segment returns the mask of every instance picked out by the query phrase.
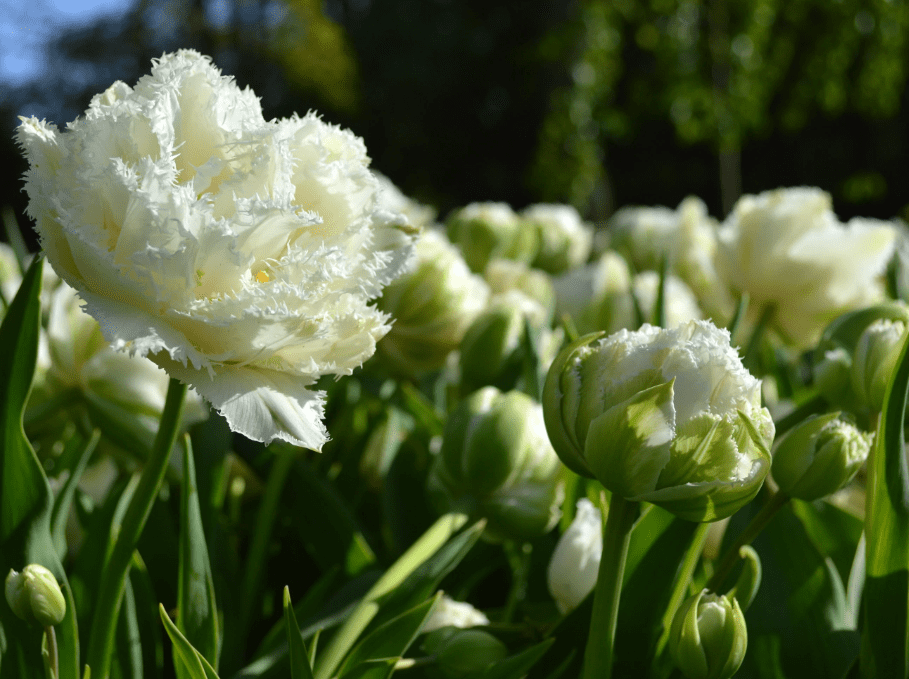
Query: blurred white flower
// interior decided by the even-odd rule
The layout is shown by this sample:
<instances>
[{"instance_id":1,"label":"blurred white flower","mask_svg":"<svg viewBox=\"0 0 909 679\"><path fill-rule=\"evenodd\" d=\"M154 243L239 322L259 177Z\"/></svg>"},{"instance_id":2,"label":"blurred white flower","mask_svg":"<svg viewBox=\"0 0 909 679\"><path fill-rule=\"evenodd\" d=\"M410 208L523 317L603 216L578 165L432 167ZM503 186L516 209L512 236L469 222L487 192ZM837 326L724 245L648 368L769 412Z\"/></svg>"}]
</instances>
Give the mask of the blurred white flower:
<instances>
[{"instance_id":1,"label":"blurred white flower","mask_svg":"<svg viewBox=\"0 0 909 679\"><path fill-rule=\"evenodd\" d=\"M668 274L665 280L664 300L665 328L672 328L692 320L703 320L703 314L692 291L681 279L674 275ZM654 271L643 271L635 276L632 281L632 290L645 320L652 321L659 292L660 275Z\"/></svg>"},{"instance_id":2,"label":"blurred white flower","mask_svg":"<svg viewBox=\"0 0 909 679\"><path fill-rule=\"evenodd\" d=\"M224 415L232 429L261 442L278 439L319 450L328 436L321 420L324 394L306 389L324 374L346 375L373 354L377 340L389 330L389 318L368 303L406 266L411 242L401 231L402 217L378 208L378 182L370 172L365 147L351 132L323 123L315 114L266 122L252 90L242 90L199 53L185 49L153 62L152 72L131 88L120 81L93 98L88 110L64 132L34 118L22 121L17 137L31 166L26 176L30 216L35 219L43 248L58 274L76 289L113 348L149 357L180 381L190 385Z\"/></svg>"},{"instance_id":3,"label":"blurred white flower","mask_svg":"<svg viewBox=\"0 0 909 679\"><path fill-rule=\"evenodd\" d=\"M627 262L615 251L606 251L596 260L584 266L573 269L553 279L556 296L556 315L558 319L567 314L572 318L579 332L605 331L609 333L637 325L631 288L632 277Z\"/></svg>"},{"instance_id":4,"label":"blurred white flower","mask_svg":"<svg viewBox=\"0 0 909 679\"><path fill-rule=\"evenodd\" d=\"M832 212L830 195L816 188L802 187L776 190L742 197L720 230L718 264L721 274L735 291L749 294L752 320L769 306L773 311L772 322L796 348L806 349L815 343L828 323L843 312L875 303L885 298L880 277L894 251L897 233L892 223L857 217L844 226Z\"/></svg>"},{"instance_id":5,"label":"blurred white flower","mask_svg":"<svg viewBox=\"0 0 909 679\"><path fill-rule=\"evenodd\" d=\"M570 205L560 204L534 204L522 211L521 218L537 228L539 236L539 250L532 262L533 266L551 273L558 273L581 265L586 262L590 254L594 232L591 227L584 223L576 209Z\"/></svg>"},{"instance_id":6,"label":"blurred white flower","mask_svg":"<svg viewBox=\"0 0 909 679\"><path fill-rule=\"evenodd\" d=\"M407 196L387 177L376 171L372 171L379 183L379 205L390 212L402 214L406 219L409 225L416 228L426 228L433 224L436 217L436 210L429 206L419 203Z\"/></svg>"},{"instance_id":7,"label":"blurred white flower","mask_svg":"<svg viewBox=\"0 0 909 679\"><path fill-rule=\"evenodd\" d=\"M548 587L560 611L564 614L578 606L593 589L596 583L602 551L602 520L601 513L586 497L578 500L575 518L557 543L548 567Z\"/></svg>"},{"instance_id":8,"label":"blurred white flower","mask_svg":"<svg viewBox=\"0 0 909 679\"><path fill-rule=\"evenodd\" d=\"M464 629L479 626L489 625L490 621L487 616L467 602L457 602L444 593L440 598L429 617L424 624L421 631L425 633L445 627L454 627Z\"/></svg>"}]
</instances>

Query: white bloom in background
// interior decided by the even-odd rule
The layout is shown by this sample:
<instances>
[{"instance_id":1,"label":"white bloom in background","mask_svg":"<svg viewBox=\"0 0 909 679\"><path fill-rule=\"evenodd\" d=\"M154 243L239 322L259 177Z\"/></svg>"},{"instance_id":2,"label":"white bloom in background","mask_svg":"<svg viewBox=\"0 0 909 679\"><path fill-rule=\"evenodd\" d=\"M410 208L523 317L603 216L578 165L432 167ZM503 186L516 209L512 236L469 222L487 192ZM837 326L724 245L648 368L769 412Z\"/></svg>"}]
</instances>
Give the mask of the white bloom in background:
<instances>
[{"instance_id":1,"label":"white bloom in background","mask_svg":"<svg viewBox=\"0 0 909 679\"><path fill-rule=\"evenodd\" d=\"M569 527L559 539L549 564L547 574L549 591L555 600L560 612L564 614L578 606L595 587L602 553L602 520L601 513L590 500L583 498L578 501L576 515Z\"/></svg>"},{"instance_id":2,"label":"white bloom in background","mask_svg":"<svg viewBox=\"0 0 909 679\"><path fill-rule=\"evenodd\" d=\"M820 189L803 187L777 190L741 198L721 229L718 262L720 273L736 292L749 294L752 321L769 305L773 310L772 322L796 348L806 349L815 343L828 323L843 312L875 303L885 298L880 277L894 251L897 230L890 222L856 218L843 225L831 210L831 197Z\"/></svg>"},{"instance_id":3,"label":"white bloom in background","mask_svg":"<svg viewBox=\"0 0 909 679\"><path fill-rule=\"evenodd\" d=\"M460 248L464 258L471 270L481 274L492 258L505 258L529 263L533 261L539 251L539 236L537 228L521 220L508 203L496 202L480 202L469 204L450 213L446 219L447 234L450 240Z\"/></svg>"},{"instance_id":4,"label":"white bloom in background","mask_svg":"<svg viewBox=\"0 0 909 679\"><path fill-rule=\"evenodd\" d=\"M524 263L506 259L496 258L488 263L483 274L492 294L497 296L510 290L518 290L537 301L546 309L551 317L555 309L555 292L552 281L549 275L543 271L529 267Z\"/></svg>"},{"instance_id":5,"label":"white bloom in background","mask_svg":"<svg viewBox=\"0 0 909 679\"><path fill-rule=\"evenodd\" d=\"M445 627L454 627L464 629L479 626L489 625L490 621L487 616L467 602L457 602L444 593L440 598L429 617L424 624L421 631L427 633Z\"/></svg>"},{"instance_id":6,"label":"white bloom in background","mask_svg":"<svg viewBox=\"0 0 909 679\"><path fill-rule=\"evenodd\" d=\"M534 204L522 211L521 218L537 227L539 234L539 250L531 265L550 273L558 273L581 265L586 262L590 254L594 232L591 227L584 223L576 209L570 205L560 204Z\"/></svg>"},{"instance_id":7,"label":"white bloom in background","mask_svg":"<svg viewBox=\"0 0 909 679\"><path fill-rule=\"evenodd\" d=\"M706 206L700 198L689 196L674 210L664 207L625 207L616 213L609 224L613 233L613 246L628 257L637 270L659 270L662 260L666 259L667 269L683 280L694 293L699 305L709 313L725 320L731 316L734 306L731 296L717 273L715 262L717 247L717 222L708 215Z\"/></svg>"},{"instance_id":8,"label":"white bloom in background","mask_svg":"<svg viewBox=\"0 0 909 679\"><path fill-rule=\"evenodd\" d=\"M23 121L16 135L29 161L26 188L42 245L58 274L76 289L113 348L150 358L176 378L190 385L226 418L232 429L260 442L278 439L319 450L328 437L321 417L324 394L306 388L324 374L346 375L373 354L377 340L388 331L390 318L369 304L407 263L410 244L398 227L404 219L378 207L378 188L362 141L351 133L323 122L314 114L266 122L252 90L242 90L196 51L182 50L153 62L152 72L131 88L119 81L93 99L85 115L62 132L35 118Z\"/></svg>"},{"instance_id":9,"label":"white bloom in background","mask_svg":"<svg viewBox=\"0 0 909 679\"><path fill-rule=\"evenodd\" d=\"M21 283L21 273L18 261L12 248L8 245L4 243L0 243L0 292L6 305L10 305Z\"/></svg>"},{"instance_id":10,"label":"white bloom in background","mask_svg":"<svg viewBox=\"0 0 909 679\"><path fill-rule=\"evenodd\" d=\"M556 319L566 314L571 317L580 333L599 331L612 332L635 325L636 318L631 288L632 277L628 265L620 255L613 251L606 251L595 261L584 266L573 269L553 279L556 296Z\"/></svg>"},{"instance_id":11,"label":"white bloom in background","mask_svg":"<svg viewBox=\"0 0 909 679\"><path fill-rule=\"evenodd\" d=\"M672 328L692 320L703 320L703 314L691 289L680 279L673 274L666 275L664 295L665 327ZM632 281L632 290L640 308L645 320L652 320L659 292L660 275L653 271L643 271L635 276Z\"/></svg>"}]
</instances>

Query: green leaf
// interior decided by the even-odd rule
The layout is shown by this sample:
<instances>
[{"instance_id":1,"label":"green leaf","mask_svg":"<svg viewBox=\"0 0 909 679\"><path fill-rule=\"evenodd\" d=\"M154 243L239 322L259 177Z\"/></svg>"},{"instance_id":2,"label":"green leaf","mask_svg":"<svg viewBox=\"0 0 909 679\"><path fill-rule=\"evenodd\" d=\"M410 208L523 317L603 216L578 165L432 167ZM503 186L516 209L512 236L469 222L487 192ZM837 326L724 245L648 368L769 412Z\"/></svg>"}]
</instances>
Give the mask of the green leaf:
<instances>
[{"instance_id":1,"label":"green leaf","mask_svg":"<svg viewBox=\"0 0 909 679\"><path fill-rule=\"evenodd\" d=\"M196 475L191 440L186 435L183 471L183 487L181 502L179 564L178 570L177 626L185 636L210 663L213 667L217 667L220 636L214 586L202 521L196 482ZM178 669L178 676L184 676Z\"/></svg>"},{"instance_id":2,"label":"green leaf","mask_svg":"<svg viewBox=\"0 0 909 679\"><path fill-rule=\"evenodd\" d=\"M360 643L353 649L341 668L339 675L343 679L362 664L373 660L391 658L401 658L413 642L441 595L437 593L434 597L380 626L364 637ZM391 675L394 666L386 669L380 667L366 675L357 675L377 679Z\"/></svg>"},{"instance_id":3,"label":"green leaf","mask_svg":"<svg viewBox=\"0 0 909 679\"><path fill-rule=\"evenodd\" d=\"M77 485L100 438L100 430L96 429L89 440L83 443L81 437L76 437L72 440L82 444L82 450L79 454L76 463L69 476L57 495L54 502L51 519L52 535L58 556L62 559L66 553L65 529Z\"/></svg>"},{"instance_id":4,"label":"green leaf","mask_svg":"<svg viewBox=\"0 0 909 679\"><path fill-rule=\"evenodd\" d=\"M901 678L909 676L909 534L909 474L904 445L904 424L909 386L909 338L907 338L888 386L875 442L868 468L865 526L866 544L866 580L864 590L864 622L861 664L863 677Z\"/></svg>"},{"instance_id":5,"label":"green leaf","mask_svg":"<svg viewBox=\"0 0 909 679\"><path fill-rule=\"evenodd\" d=\"M23 413L31 387L36 363L40 317L40 295L43 260L38 257L29 269L0 326L0 466L0 577L5 578L10 569L20 570L29 563L38 563L49 569L57 579L66 598L67 610L64 619L56 628L61 679L79 679L79 646L75 604L51 535L52 493L43 469L23 431ZM41 649L42 630L30 628L13 614L9 606L2 604L0 608L0 679L42 676L44 672Z\"/></svg>"},{"instance_id":6,"label":"green leaf","mask_svg":"<svg viewBox=\"0 0 909 679\"><path fill-rule=\"evenodd\" d=\"M137 616L137 606L131 581L127 580L121 605L115 637L114 655L112 659L112 674L123 679L142 679L144 670L143 662L142 641Z\"/></svg>"},{"instance_id":7,"label":"green leaf","mask_svg":"<svg viewBox=\"0 0 909 679\"><path fill-rule=\"evenodd\" d=\"M528 671L533 667L553 644L554 639L548 639L517 654L508 657L494 664L483 672L478 679L520 679L526 676Z\"/></svg>"},{"instance_id":8,"label":"green leaf","mask_svg":"<svg viewBox=\"0 0 909 679\"><path fill-rule=\"evenodd\" d=\"M175 656L178 656L183 663L190 679L218 679L218 675L207 661L192 645L183 635L167 614L163 606L159 603L159 613L165 629L173 644Z\"/></svg>"},{"instance_id":9,"label":"green leaf","mask_svg":"<svg viewBox=\"0 0 909 679\"><path fill-rule=\"evenodd\" d=\"M311 659L305 645L294 611L289 592L289 588L285 586L283 598L284 618L288 642L291 679L313 679Z\"/></svg>"}]
</instances>

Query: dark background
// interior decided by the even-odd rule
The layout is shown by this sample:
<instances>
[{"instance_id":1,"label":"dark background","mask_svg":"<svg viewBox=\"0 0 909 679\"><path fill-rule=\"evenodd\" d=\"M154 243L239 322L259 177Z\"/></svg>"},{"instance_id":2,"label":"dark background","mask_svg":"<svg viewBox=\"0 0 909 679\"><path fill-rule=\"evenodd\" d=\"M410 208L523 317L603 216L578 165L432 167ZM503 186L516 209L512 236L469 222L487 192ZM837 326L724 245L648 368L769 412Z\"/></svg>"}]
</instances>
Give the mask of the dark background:
<instances>
[{"instance_id":1,"label":"dark background","mask_svg":"<svg viewBox=\"0 0 909 679\"><path fill-rule=\"evenodd\" d=\"M316 108L326 120L348 127L364 138L374 165L410 195L437 207L441 213L475 200L505 200L518 209L538 201L569 202L598 223L624 204L675 205L690 193L703 197L713 215L722 219L738 195L784 186L817 185L830 192L842 220L857 215L887 218L906 215L907 107L906 78L909 26L907 3L870 0L612 0L594 2L543 0L134 0L127 13L57 33L42 55L47 67L40 80L0 90L0 150L5 158L0 205L11 206L24 228L25 195L20 192L24 162L11 137L19 114L38 115L63 126L83 111L91 97L119 78L132 85L163 52L189 46L211 55L223 72L255 90L269 119Z\"/></svg>"}]
</instances>

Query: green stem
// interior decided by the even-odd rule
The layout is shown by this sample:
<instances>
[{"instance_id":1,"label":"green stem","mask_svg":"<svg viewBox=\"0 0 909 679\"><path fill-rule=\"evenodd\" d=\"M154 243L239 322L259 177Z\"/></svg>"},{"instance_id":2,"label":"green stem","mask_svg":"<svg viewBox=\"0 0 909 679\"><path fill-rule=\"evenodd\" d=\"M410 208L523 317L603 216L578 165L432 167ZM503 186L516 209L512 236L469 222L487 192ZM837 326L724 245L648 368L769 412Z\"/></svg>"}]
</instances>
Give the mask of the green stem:
<instances>
[{"instance_id":1,"label":"green stem","mask_svg":"<svg viewBox=\"0 0 909 679\"><path fill-rule=\"evenodd\" d=\"M506 623L511 622L518 605L525 600L528 582L532 549L530 543L525 543L509 541L504 546L512 574L512 583L509 593L502 621Z\"/></svg>"},{"instance_id":2,"label":"green stem","mask_svg":"<svg viewBox=\"0 0 909 679\"><path fill-rule=\"evenodd\" d=\"M760 533L781 508L790 500L790 496L778 491L772 493L763 506L752 519L733 544L725 553L712 577L707 583L706 588L713 592L718 592L720 588L728 577L740 558L739 552L740 548L751 543Z\"/></svg>"},{"instance_id":3,"label":"green stem","mask_svg":"<svg viewBox=\"0 0 909 679\"><path fill-rule=\"evenodd\" d=\"M594 598L590 629L585 653L583 679L610 679L614 655L614 643L625 564L633 525L639 509L638 503L628 501L614 492L610 498L604 532L602 552Z\"/></svg>"},{"instance_id":4,"label":"green stem","mask_svg":"<svg viewBox=\"0 0 909 679\"><path fill-rule=\"evenodd\" d=\"M752 333L742 359L743 364L747 367L753 367L760 349L761 341L766 330L771 322L776 310L775 305L769 304L762 308L760 316L756 325Z\"/></svg>"},{"instance_id":5,"label":"green stem","mask_svg":"<svg viewBox=\"0 0 909 679\"><path fill-rule=\"evenodd\" d=\"M151 453L144 466L141 477L128 507L110 556L103 569L100 580L101 586L95 606L89 643L87 662L95 679L108 679L117 621L130 564L140 536L163 481L170 456L178 431L187 387L175 379L171 378L158 432Z\"/></svg>"},{"instance_id":6,"label":"green stem","mask_svg":"<svg viewBox=\"0 0 909 679\"><path fill-rule=\"evenodd\" d=\"M48 664L50 675L53 679L58 679L59 675L59 658L58 647L56 639L55 631L53 626L45 626L45 637L47 642Z\"/></svg>"}]
</instances>

